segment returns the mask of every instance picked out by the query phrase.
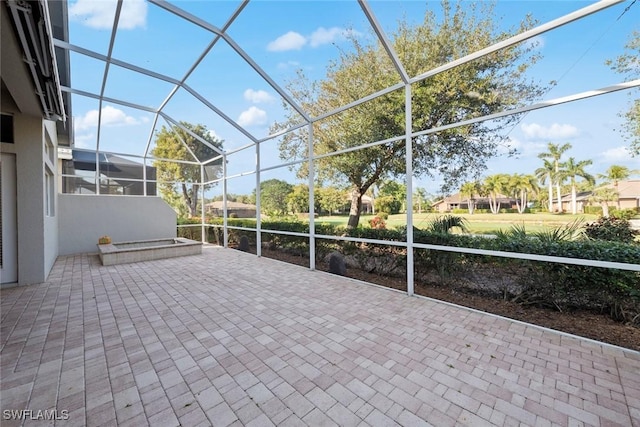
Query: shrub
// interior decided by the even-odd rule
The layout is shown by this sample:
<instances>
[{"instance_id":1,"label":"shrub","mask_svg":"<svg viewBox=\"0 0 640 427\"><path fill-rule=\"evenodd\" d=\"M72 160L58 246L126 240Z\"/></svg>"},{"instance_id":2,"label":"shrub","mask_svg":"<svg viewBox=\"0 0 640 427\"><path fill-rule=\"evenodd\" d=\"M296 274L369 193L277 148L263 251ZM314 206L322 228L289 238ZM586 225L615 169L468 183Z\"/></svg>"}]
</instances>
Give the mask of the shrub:
<instances>
[{"instance_id":1,"label":"shrub","mask_svg":"<svg viewBox=\"0 0 640 427\"><path fill-rule=\"evenodd\" d=\"M369 219L369 224L372 229L386 229L386 223L384 219L379 216L375 216L375 217L370 220Z\"/></svg>"},{"instance_id":2,"label":"shrub","mask_svg":"<svg viewBox=\"0 0 640 427\"><path fill-rule=\"evenodd\" d=\"M374 204L376 211L381 211L388 212L392 214L396 214L399 213L402 206L402 203L394 198L393 196L382 196L374 199Z\"/></svg>"},{"instance_id":3,"label":"shrub","mask_svg":"<svg viewBox=\"0 0 640 427\"><path fill-rule=\"evenodd\" d=\"M378 212L376 216L377 216L383 219L383 220L387 220L389 216L389 213L384 211L379 211L381 212Z\"/></svg>"},{"instance_id":4,"label":"shrub","mask_svg":"<svg viewBox=\"0 0 640 427\"><path fill-rule=\"evenodd\" d=\"M627 219L623 219L612 217L601 217L596 221L588 224L585 228L585 233L590 239L629 243L633 243L635 236L639 233L631 228L631 224Z\"/></svg>"},{"instance_id":5,"label":"shrub","mask_svg":"<svg viewBox=\"0 0 640 427\"><path fill-rule=\"evenodd\" d=\"M233 212L231 213L230 213L228 217L231 218L238 218L238 217L237 213Z\"/></svg>"},{"instance_id":6,"label":"shrub","mask_svg":"<svg viewBox=\"0 0 640 427\"><path fill-rule=\"evenodd\" d=\"M626 209L616 210L612 210L611 215L614 218L628 220L634 218L638 213L637 209L632 208L628 208Z\"/></svg>"},{"instance_id":7,"label":"shrub","mask_svg":"<svg viewBox=\"0 0 640 427\"><path fill-rule=\"evenodd\" d=\"M602 207L600 206L585 206L584 208L584 212L585 214L589 214L602 215L603 211Z\"/></svg>"}]
</instances>

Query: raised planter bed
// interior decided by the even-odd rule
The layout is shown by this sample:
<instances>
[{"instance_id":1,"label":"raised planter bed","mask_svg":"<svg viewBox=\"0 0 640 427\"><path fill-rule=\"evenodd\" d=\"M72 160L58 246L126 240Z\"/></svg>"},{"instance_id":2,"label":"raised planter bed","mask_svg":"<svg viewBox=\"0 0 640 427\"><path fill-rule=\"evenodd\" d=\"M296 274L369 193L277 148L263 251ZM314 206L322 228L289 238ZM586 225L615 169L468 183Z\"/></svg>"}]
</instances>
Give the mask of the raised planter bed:
<instances>
[{"instance_id":1,"label":"raised planter bed","mask_svg":"<svg viewBox=\"0 0 640 427\"><path fill-rule=\"evenodd\" d=\"M161 239L103 244L98 244L99 256L102 264L106 266L127 263L137 262L168 258L200 254L202 251L202 243L192 240L184 238L167 238Z\"/></svg>"}]
</instances>

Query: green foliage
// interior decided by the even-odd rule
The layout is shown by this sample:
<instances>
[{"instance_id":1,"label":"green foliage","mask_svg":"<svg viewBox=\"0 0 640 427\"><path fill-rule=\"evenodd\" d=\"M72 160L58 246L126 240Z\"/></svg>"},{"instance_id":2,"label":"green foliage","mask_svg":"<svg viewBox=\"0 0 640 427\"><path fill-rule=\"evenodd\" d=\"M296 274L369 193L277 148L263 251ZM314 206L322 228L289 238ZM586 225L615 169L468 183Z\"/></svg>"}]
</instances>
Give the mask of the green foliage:
<instances>
[{"instance_id":1,"label":"green foliage","mask_svg":"<svg viewBox=\"0 0 640 427\"><path fill-rule=\"evenodd\" d=\"M584 205L583 210L585 214L589 214L602 215L603 210L601 206L585 206Z\"/></svg>"},{"instance_id":2,"label":"green foliage","mask_svg":"<svg viewBox=\"0 0 640 427\"><path fill-rule=\"evenodd\" d=\"M580 238L582 234L582 226L583 220L579 218L570 223L550 229L539 231L533 234L533 236L544 242L552 243L562 241L573 241Z\"/></svg>"},{"instance_id":3,"label":"green foliage","mask_svg":"<svg viewBox=\"0 0 640 427\"><path fill-rule=\"evenodd\" d=\"M287 203L289 194L293 191L293 186L285 181L277 179L269 179L260 183L260 189L261 199L260 204L262 213L269 216L281 216L287 214Z\"/></svg>"},{"instance_id":4,"label":"green foliage","mask_svg":"<svg viewBox=\"0 0 640 427\"><path fill-rule=\"evenodd\" d=\"M633 242L638 232L632 229L630 222L626 219L611 217L601 217L596 221L588 224L585 228L585 233L590 239L610 241L616 242L631 243Z\"/></svg>"},{"instance_id":5,"label":"green foliage","mask_svg":"<svg viewBox=\"0 0 640 427\"><path fill-rule=\"evenodd\" d=\"M380 184L379 188L379 193L378 198L385 197L390 197L396 202L392 204L392 210L388 210L383 208L379 210L384 210L392 214L396 214L404 210L405 207L407 194L406 189L406 185L393 180L385 180Z\"/></svg>"},{"instance_id":6,"label":"green foliage","mask_svg":"<svg viewBox=\"0 0 640 427\"><path fill-rule=\"evenodd\" d=\"M383 211L379 211L378 213L377 211L377 216L385 220L387 220L389 216L389 212Z\"/></svg>"},{"instance_id":7,"label":"green foliage","mask_svg":"<svg viewBox=\"0 0 640 427\"><path fill-rule=\"evenodd\" d=\"M505 193L507 192L510 179L509 174L494 174L486 177L482 185L482 191L488 195L489 199L490 210L494 214L500 213L500 203L498 199Z\"/></svg>"},{"instance_id":8,"label":"green foliage","mask_svg":"<svg viewBox=\"0 0 640 427\"><path fill-rule=\"evenodd\" d=\"M468 228L467 226L468 222L465 218L451 215L445 215L438 217L429 222L426 229L433 233L444 234L450 233L453 228L457 228L464 232L468 232Z\"/></svg>"},{"instance_id":9,"label":"green foliage","mask_svg":"<svg viewBox=\"0 0 640 427\"><path fill-rule=\"evenodd\" d=\"M334 187L320 187L316 188L314 194L321 210L323 210L329 213L329 215L341 208L345 203L345 192L338 189Z\"/></svg>"},{"instance_id":10,"label":"green foliage","mask_svg":"<svg viewBox=\"0 0 640 427\"><path fill-rule=\"evenodd\" d=\"M605 63L610 66L613 70L624 75L629 81L638 77L640 73L638 66L638 59L640 56L640 31L636 30L630 34L629 39L625 47L625 53L619 56L614 60L609 60ZM631 92L632 99L628 110L620 114L625 120L622 130L622 134L630 141L629 151L634 155L640 155L640 101L635 93Z\"/></svg>"},{"instance_id":11,"label":"green foliage","mask_svg":"<svg viewBox=\"0 0 640 427\"><path fill-rule=\"evenodd\" d=\"M611 216L615 218L629 220L633 218L639 214L640 212L638 209L631 208L627 208L627 209L616 210L612 210L611 215Z\"/></svg>"},{"instance_id":12,"label":"green foliage","mask_svg":"<svg viewBox=\"0 0 640 427\"><path fill-rule=\"evenodd\" d=\"M386 212L391 214L395 214L399 213L402 205L400 201L396 200L393 196L388 195L386 196L380 196L374 200L374 206L377 211L381 211Z\"/></svg>"},{"instance_id":13,"label":"green foliage","mask_svg":"<svg viewBox=\"0 0 640 427\"><path fill-rule=\"evenodd\" d=\"M201 176L201 168L199 164L178 163L170 160L180 160L194 162L202 162L219 156L217 151L222 149L223 141L214 137L205 125L180 122L180 126L162 127L155 135L155 146L151 152L156 159L153 163L157 170L158 187L161 195L177 212L179 216L183 216L180 205L186 205L189 215L193 217L197 215L198 200L202 182L214 180L220 176L221 172L222 158L212 161L206 168L206 177ZM212 184L205 184L205 189L211 188Z\"/></svg>"},{"instance_id":14,"label":"green foliage","mask_svg":"<svg viewBox=\"0 0 640 427\"><path fill-rule=\"evenodd\" d=\"M296 213L300 213L309 212L309 189L308 185L304 184L299 184L292 187L290 192L286 196L287 205L290 212Z\"/></svg>"},{"instance_id":15,"label":"green foliage","mask_svg":"<svg viewBox=\"0 0 640 427\"><path fill-rule=\"evenodd\" d=\"M453 123L526 104L540 95L543 90L526 77L529 68L539 57L534 45L518 44L412 84L413 129L405 129L405 91L398 90L314 123L314 151L320 155L396 137L412 131L434 128L447 123ZM505 30L496 16L493 6L486 3L442 2L442 14L429 10L420 25L413 26L403 20L390 36L390 41L409 75L413 77L532 27L533 23L528 17L516 27ZM286 87L312 117L350 103L358 98L384 89L399 82L397 71L380 43L363 44L354 38L350 49L341 50L339 58L328 67L325 80L311 83L301 74ZM507 137L501 133L519 119L514 116L486 122L478 122L415 138L412 148L414 176L436 173L444 175L444 186L453 189L468 175L476 175L486 168L486 160L497 153L500 142ZM369 188L381 180L404 175L406 143L402 140L348 152L335 156L322 156L315 162L319 179L350 186L356 196L355 207ZM288 161L307 157L308 129L304 127L285 134L280 145L281 158ZM299 115L289 107L287 122L274 124L273 131L283 130L300 121ZM358 226L359 210L353 209L348 225L353 228ZM306 162L298 170L299 176L306 177L308 173Z\"/></svg>"}]
</instances>

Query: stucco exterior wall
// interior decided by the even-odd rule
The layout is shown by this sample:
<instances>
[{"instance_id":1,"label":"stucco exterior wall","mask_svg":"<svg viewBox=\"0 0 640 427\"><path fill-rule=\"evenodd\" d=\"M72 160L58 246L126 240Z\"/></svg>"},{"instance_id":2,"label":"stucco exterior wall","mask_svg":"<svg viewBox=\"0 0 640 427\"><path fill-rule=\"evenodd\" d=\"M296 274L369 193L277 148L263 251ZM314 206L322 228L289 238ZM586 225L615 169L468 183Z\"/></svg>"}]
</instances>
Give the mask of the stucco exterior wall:
<instances>
[{"instance_id":1,"label":"stucco exterior wall","mask_svg":"<svg viewBox=\"0 0 640 427\"><path fill-rule=\"evenodd\" d=\"M56 259L58 246L57 235L57 216L45 217L44 160L44 129L48 126L56 127L54 123L44 121L39 117L21 114L11 111L10 106L3 104L3 112L14 113L14 126L15 144L2 144L3 152L16 154L17 219L18 285L38 283L45 281ZM50 137L53 144L57 144L54 131Z\"/></svg>"},{"instance_id":2,"label":"stucco exterior wall","mask_svg":"<svg viewBox=\"0 0 640 427\"><path fill-rule=\"evenodd\" d=\"M64 255L82 253L97 253L97 246L98 238L103 235L109 235L114 242L145 240L176 237L177 233L175 211L159 197L94 195L60 194L58 199L59 215L59 254Z\"/></svg>"}]
</instances>

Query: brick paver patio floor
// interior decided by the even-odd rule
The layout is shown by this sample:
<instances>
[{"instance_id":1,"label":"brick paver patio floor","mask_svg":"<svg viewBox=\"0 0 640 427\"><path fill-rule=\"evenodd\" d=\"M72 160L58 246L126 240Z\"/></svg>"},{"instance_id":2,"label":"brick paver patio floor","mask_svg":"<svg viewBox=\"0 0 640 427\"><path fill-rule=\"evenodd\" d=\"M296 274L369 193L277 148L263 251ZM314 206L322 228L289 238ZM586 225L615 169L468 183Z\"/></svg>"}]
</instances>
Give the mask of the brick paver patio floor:
<instances>
[{"instance_id":1,"label":"brick paver patio floor","mask_svg":"<svg viewBox=\"0 0 640 427\"><path fill-rule=\"evenodd\" d=\"M203 255L107 267L100 266L97 256L59 257L47 283L1 290L1 388L2 426L19 425L5 410L30 409L27 418L36 418L39 410L56 409L61 425L181 426L357 425L425 425L640 426L640 354L424 299L418 298L232 250L205 247ZM47 425L42 421L26 420L25 425Z\"/></svg>"}]
</instances>

